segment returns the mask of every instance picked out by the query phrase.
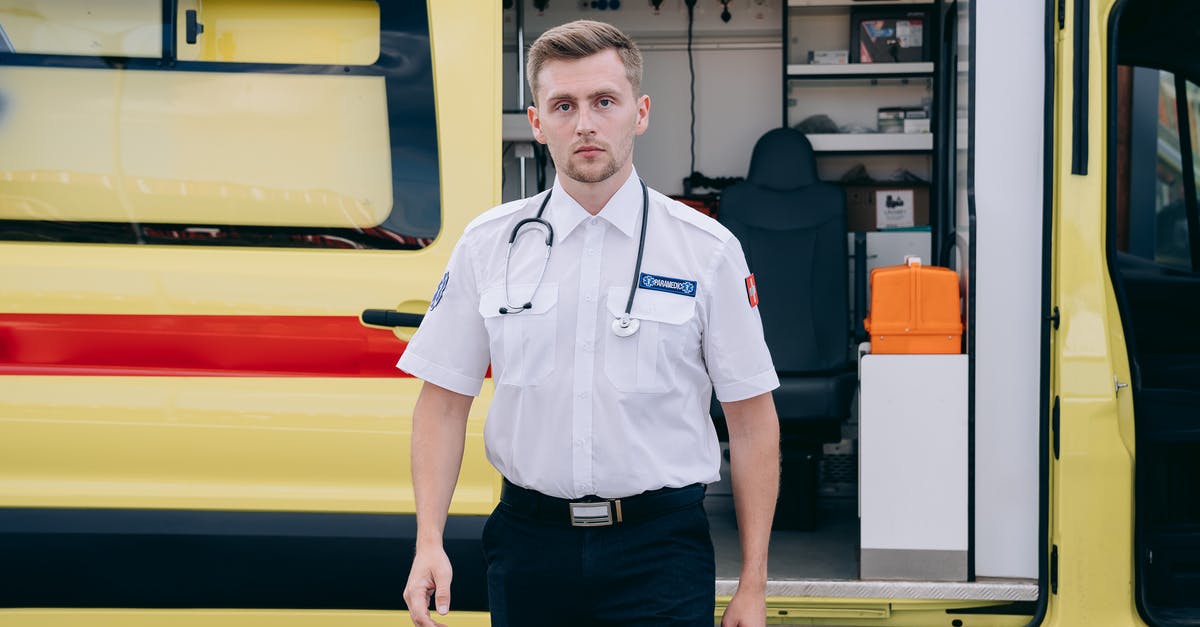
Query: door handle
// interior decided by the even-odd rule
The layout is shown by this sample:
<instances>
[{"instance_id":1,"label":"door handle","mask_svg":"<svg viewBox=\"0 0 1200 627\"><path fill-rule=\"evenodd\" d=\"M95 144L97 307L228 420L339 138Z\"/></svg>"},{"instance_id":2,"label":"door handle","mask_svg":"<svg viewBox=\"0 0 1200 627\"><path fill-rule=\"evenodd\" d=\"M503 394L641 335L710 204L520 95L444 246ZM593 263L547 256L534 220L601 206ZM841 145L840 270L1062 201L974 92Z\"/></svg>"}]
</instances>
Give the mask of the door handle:
<instances>
[{"instance_id":1,"label":"door handle","mask_svg":"<svg viewBox=\"0 0 1200 627\"><path fill-rule=\"evenodd\" d=\"M394 327L410 327L414 328L419 327L425 314L409 313L384 309L365 309L361 315L361 320L364 324L373 326Z\"/></svg>"}]
</instances>

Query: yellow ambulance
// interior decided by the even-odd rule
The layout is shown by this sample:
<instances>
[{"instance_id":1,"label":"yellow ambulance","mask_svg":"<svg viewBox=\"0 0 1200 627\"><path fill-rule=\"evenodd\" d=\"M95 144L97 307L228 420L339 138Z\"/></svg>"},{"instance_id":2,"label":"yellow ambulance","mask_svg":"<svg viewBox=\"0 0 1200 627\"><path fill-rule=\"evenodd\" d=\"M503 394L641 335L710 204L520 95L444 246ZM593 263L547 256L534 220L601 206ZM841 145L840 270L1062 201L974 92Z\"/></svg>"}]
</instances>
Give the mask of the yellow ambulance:
<instances>
[{"instance_id":1,"label":"yellow ambulance","mask_svg":"<svg viewBox=\"0 0 1200 627\"><path fill-rule=\"evenodd\" d=\"M0 626L408 625L402 597L416 528L408 459L411 412L421 383L393 367L435 291L454 242L472 218L501 201L509 139L503 127L505 39L522 7L532 26L584 16L637 24L665 11L680 21L688 2L502 2L475 0L0 0ZM889 426L908 442L880 437L877 407L897 398L887 416L930 414L910 390L899 390L884 355L862 355L857 422L840 426L856 451L860 486L812 531L774 531L767 605L769 624L981 627L1031 625L1200 625L1200 357L1191 327L1200 311L1200 214L1197 207L1200 56L1194 41L1200 10L1191 0L936 0L927 3L836 0L701 0L695 9L713 24L728 10L760 18L787 56L789 29L821 31L856 5L902 4L931 18L929 66L843 70L818 80L929 81L934 97L932 258L959 273L966 328L953 386L938 382L958 406L921 439L907 422ZM499 478L483 457L482 426L491 391L486 384L469 420L465 458L445 536L455 571L450 626L488 625L480 529L499 496ZM726 493L713 489L708 502L718 557L718 615L736 587L736 531ZM741 69L789 82L813 79L787 63ZM678 54L686 31L646 38L647 50ZM921 575L925 559L953 559L962 576ZM866 564L882 555L900 559L897 576L871 576ZM737 56L750 45L716 41L704 54ZM903 484L921 468L952 468Z\"/></svg>"},{"instance_id":2,"label":"yellow ambulance","mask_svg":"<svg viewBox=\"0 0 1200 627\"><path fill-rule=\"evenodd\" d=\"M0 2L0 22L9 51L0 51L0 474L1 624L229 624L234 615L255 624L325 624L349 610L361 624L395 622L415 529L407 460L409 417L420 384L394 369L406 332L360 322L366 309L424 311L458 233L475 214L497 201L499 113L498 13L469 2L277 1ZM487 400L476 405L447 545L460 569L455 608L468 615L487 610L477 538L500 484L483 456L480 433Z\"/></svg>"}]
</instances>

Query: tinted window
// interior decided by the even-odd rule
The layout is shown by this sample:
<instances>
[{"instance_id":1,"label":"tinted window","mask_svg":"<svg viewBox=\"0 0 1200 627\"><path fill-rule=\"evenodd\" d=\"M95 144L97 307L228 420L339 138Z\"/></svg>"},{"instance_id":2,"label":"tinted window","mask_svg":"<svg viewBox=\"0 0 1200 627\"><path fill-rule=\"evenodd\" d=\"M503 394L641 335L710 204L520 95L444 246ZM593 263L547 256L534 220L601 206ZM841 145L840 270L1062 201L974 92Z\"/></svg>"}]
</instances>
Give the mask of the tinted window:
<instances>
[{"instance_id":1,"label":"tinted window","mask_svg":"<svg viewBox=\"0 0 1200 627\"><path fill-rule=\"evenodd\" d=\"M425 3L365 3L360 0L329 0L296 13L295 23L274 21L270 33L248 29L242 16L255 3L210 3L230 13L198 13L198 22L208 21L196 42L254 42L256 46L210 45L207 52L188 49L187 19L181 15L165 33L160 13L154 12L159 44L156 57L48 54L44 47L25 52L22 41L34 41L27 26L8 30L15 54L0 54L0 239L50 242L410 249L428 245L440 228L439 181L428 18ZM340 65L256 62L277 53L282 58L341 59ZM0 1L0 26L14 22ZM377 48L362 42L364 31L378 39ZM344 21L329 21L329 13L348 16ZM39 26L43 32L58 32L43 21ZM144 25L135 30L144 40ZM230 39L234 32L249 38Z\"/></svg>"},{"instance_id":2,"label":"tinted window","mask_svg":"<svg viewBox=\"0 0 1200 627\"><path fill-rule=\"evenodd\" d=\"M1155 170L1156 176L1154 191L1155 231L1155 259L1159 264L1185 269L1191 269L1189 237L1183 169L1177 107L1176 79L1173 73L1160 70L1158 85L1158 115ZM1194 84L1187 82L1187 103L1192 120L1190 127L1192 151L1197 146L1195 122L1200 119L1197 106L1200 102L1200 92Z\"/></svg>"}]
</instances>

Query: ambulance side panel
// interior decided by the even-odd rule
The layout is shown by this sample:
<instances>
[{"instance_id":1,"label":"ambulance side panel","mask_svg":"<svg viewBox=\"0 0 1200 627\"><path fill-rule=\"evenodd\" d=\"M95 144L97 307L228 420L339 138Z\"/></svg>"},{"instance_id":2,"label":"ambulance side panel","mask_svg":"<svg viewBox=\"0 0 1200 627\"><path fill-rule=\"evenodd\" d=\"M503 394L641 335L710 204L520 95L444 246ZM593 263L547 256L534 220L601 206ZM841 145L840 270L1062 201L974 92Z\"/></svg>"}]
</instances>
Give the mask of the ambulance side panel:
<instances>
[{"instance_id":1,"label":"ambulance side panel","mask_svg":"<svg viewBox=\"0 0 1200 627\"><path fill-rule=\"evenodd\" d=\"M411 413L421 382L393 368L412 330L368 327L358 321L365 308L424 311L465 224L499 199L499 6L485 12L468 2L403 3L330 0L323 2L179 2L175 17L160 13L168 3L144 2L88 22L86 3L34 2L29 10L0 8L0 20L19 54L0 56L0 550L6 555L0 607L288 608L399 609L416 525L408 459ZM498 496L498 479L483 455L482 422L491 386L472 410L464 464L447 531L449 553L461 567L459 610L486 610L477 532ZM45 42L72 42L74 36L115 50L45 49ZM0 612L0 623L45 624L45 614ZM206 25L196 46L186 43L189 21ZM421 204L425 213L396 204Z\"/></svg>"}]
</instances>

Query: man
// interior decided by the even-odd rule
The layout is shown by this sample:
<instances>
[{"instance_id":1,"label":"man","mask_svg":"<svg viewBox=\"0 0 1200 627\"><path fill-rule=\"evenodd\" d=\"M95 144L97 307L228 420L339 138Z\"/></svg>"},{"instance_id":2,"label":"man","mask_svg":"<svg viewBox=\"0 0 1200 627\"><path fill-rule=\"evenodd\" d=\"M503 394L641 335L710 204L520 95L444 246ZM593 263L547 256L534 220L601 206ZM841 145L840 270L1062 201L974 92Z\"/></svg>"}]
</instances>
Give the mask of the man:
<instances>
[{"instance_id":1,"label":"man","mask_svg":"<svg viewBox=\"0 0 1200 627\"><path fill-rule=\"evenodd\" d=\"M578 21L547 31L529 49L528 73L534 105L527 112L536 140L548 146L558 175L551 191L492 209L470 223L454 251L425 319L397 366L426 381L413 412L412 464L419 537L405 598L416 626L431 627L430 598L440 615L449 610L451 567L442 546L442 533L462 457L467 413L490 362L496 391L484 431L488 458L505 478L501 501L484 528L492 625L713 625L715 564L702 503L705 484L719 480L719 445L707 408L714 388L729 426L733 485L743 559L738 589L725 613L722 625L764 626L767 547L778 483L778 423L770 391L779 385L763 339L753 282L737 239L713 220L644 187L631 165L634 137L647 129L651 98L640 93L641 56L633 41L606 23Z\"/></svg>"}]
</instances>

